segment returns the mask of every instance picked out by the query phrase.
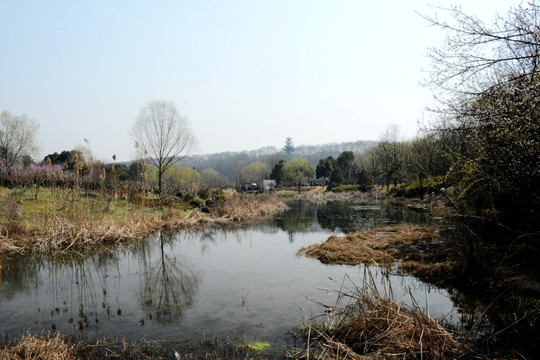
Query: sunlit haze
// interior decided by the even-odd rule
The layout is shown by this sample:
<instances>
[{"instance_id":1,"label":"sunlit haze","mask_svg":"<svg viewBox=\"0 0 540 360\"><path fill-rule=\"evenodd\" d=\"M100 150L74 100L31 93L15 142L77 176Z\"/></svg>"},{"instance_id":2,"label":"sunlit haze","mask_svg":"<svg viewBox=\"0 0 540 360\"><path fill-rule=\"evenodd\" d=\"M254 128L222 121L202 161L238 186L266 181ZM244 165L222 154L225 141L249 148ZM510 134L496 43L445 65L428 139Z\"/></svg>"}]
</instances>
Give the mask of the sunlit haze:
<instances>
[{"instance_id":1,"label":"sunlit haze","mask_svg":"<svg viewBox=\"0 0 540 360\"><path fill-rule=\"evenodd\" d=\"M298 146L360 140L376 140L389 124L399 124L403 138L413 138L432 98L429 90L420 86L430 62L426 57L428 47L439 46L443 40L442 31L432 27L417 13L445 15L439 8L462 3L463 10L491 23L497 13L504 14L516 1L432 1L427 5L425 0L393 1L275 1L10 1L0 1L0 109L16 114L24 113L40 123L38 160L49 153L72 149L86 139L95 157L109 162L116 153L118 161L130 161L135 155L129 130L141 107L153 100L174 101L183 115L189 120L198 144L197 153L251 150L266 146L282 147L287 136Z\"/></svg>"}]
</instances>

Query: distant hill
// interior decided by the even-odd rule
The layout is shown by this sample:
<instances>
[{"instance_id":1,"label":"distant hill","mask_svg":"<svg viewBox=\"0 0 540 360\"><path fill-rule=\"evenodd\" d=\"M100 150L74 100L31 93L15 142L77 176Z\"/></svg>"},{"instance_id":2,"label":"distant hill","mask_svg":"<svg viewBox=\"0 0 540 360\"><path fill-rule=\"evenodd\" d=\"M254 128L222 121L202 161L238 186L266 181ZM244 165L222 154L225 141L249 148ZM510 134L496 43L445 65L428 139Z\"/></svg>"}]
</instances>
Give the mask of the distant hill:
<instances>
[{"instance_id":1,"label":"distant hill","mask_svg":"<svg viewBox=\"0 0 540 360\"><path fill-rule=\"evenodd\" d=\"M363 153L366 148L378 143L375 141L358 140L360 141L336 143L331 143L319 145L306 145L298 146L292 156L305 156L312 165L315 167L319 160L332 156L336 159L343 151L351 151L357 154Z\"/></svg>"},{"instance_id":2,"label":"distant hill","mask_svg":"<svg viewBox=\"0 0 540 360\"><path fill-rule=\"evenodd\" d=\"M245 167L254 162L261 162L269 164L271 168L281 159L289 160L292 158L300 156L304 157L315 167L319 160L332 156L336 158L344 151L352 151L356 154L361 154L368 147L377 143L376 141L362 140L352 142L332 143L317 145L301 145L296 147L294 152L290 155L277 148L272 146L264 147L254 150L238 152L227 152L208 154L194 155L182 160L179 165L186 167L194 168L199 171L211 168L231 179L234 177L234 171L237 165L242 162Z\"/></svg>"}]
</instances>

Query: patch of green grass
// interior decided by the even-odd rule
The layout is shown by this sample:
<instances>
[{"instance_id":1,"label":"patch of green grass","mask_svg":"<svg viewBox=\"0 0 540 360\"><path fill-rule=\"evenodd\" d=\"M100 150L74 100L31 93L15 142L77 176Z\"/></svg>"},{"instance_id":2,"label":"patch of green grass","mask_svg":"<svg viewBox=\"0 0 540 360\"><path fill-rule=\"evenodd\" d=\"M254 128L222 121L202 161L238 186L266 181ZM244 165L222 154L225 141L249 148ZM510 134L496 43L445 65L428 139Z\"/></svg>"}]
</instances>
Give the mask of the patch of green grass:
<instances>
[{"instance_id":1,"label":"patch of green grass","mask_svg":"<svg viewBox=\"0 0 540 360\"><path fill-rule=\"evenodd\" d=\"M365 192L370 191L374 188L373 187L372 185L341 185L330 188L329 186L328 190L337 193L347 192L354 191L358 191Z\"/></svg>"},{"instance_id":2,"label":"patch of green grass","mask_svg":"<svg viewBox=\"0 0 540 360\"><path fill-rule=\"evenodd\" d=\"M266 350L270 348L270 344L265 342L259 342L253 341L255 342L249 342L241 344L241 347L243 350L257 352L261 352Z\"/></svg>"},{"instance_id":3,"label":"patch of green grass","mask_svg":"<svg viewBox=\"0 0 540 360\"><path fill-rule=\"evenodd\" d=\"M125 197L107 193L68 188L41 188L23 191L19 189L13 190L0 186L0 205L12 201L14 196L18 210L28 230L41 228L55 224L59 220L64 219L70 222L79 223L91 220L111 220L118 224L124 223L129 219L137 218L142 219L159 219L166 215L170 216L171 210L182 214L190 209L189 205L179 203L170 208L150 207L138 205L128 201Z\"/></svg>"}]
</instances>

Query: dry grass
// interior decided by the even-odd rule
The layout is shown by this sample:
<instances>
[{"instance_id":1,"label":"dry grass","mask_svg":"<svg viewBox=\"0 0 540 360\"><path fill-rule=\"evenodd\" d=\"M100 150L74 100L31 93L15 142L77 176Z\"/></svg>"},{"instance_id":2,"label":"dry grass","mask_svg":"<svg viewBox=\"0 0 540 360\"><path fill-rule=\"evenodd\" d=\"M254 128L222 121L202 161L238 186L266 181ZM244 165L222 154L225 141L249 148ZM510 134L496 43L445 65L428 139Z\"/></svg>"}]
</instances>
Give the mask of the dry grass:
<instances>
[{"instance_id":1,"label":"dry grass","mask_svg":"<svg viewBox=\"0 0 540 360\"><path fill-rule=\"evenodd\" d=\"M61 337L57 335L53 337L46 337L26 335L18 343L0 349L0 359L19 360L33 359L40 360L60 360L75 359L74 347L70 345Z\"/></svg>"},{"instance_id":2,"label":"dry grass","mask_svg":"<svg viewBox=\"0 0 540 360\"><path fill-rule=\"evenodd\" d=\"M303 200L307 200L317 202L324 202L339 201L343 202L364 203L375 203L379 202L382 198L381 194L377 192L369 192L352 191L348 192L342 192L338 193L330 192L319 192L302 194L301 197Z\"/></svg>"},{"instance_id":3,"label":"dry grass","mask_svg":"<svg viewBox=\"0 0 540 360\"><path fill-rule=\"evenodd\" d=\"M138 341L132 342L116 339L90 339L63 338L59 336L43 336L27 334L18 341L14 341L6 345L0 345L0 359L17 360L28 360L32 359L49 360L80 359L139 359L175 359L177 352L181 359L192 360L233 360L268 359L266 351L259 351L265 349L265 343L257 343L249 344L228 339L219 342L215 339L210 339L203 335L199 342L174 343L168 340L159 340L149 341L144 338Z\"/></svg>"},{"instance_id":4,"label":"dry grass","mask_svg":"<svg viewBox=\"0 0 540 360\"><path fill-rule=\"evenodd\" d=\"M431 227L402 224L397 225L387 226L372 231L355 234L349 234L343 237L332 236L327 240L320 244L301 249L298 253L318 259L322 262L326 263L343 264L367 264L388 265L397 262L400 258L404 250L410 248L410 245L420 241L429 241L436 237L436 230Z\"/></svg>"},{"instance_id":5,"label":"dry grass","mask_svg":"<svg viewBox=\"0 0 540 360\"><path fill-rule=\"evenodd\" d=\"M326 187L318 186L312 187L303 187L301 192L299 195L297 188L291 188L281 189L276 192L277 195L284 198L292 198L321 203L336 201L360 203L372 203L380 201L383 197L381 193L377 191L365 192L353 191L337 193L329 191L326 191Z\"/></svg>"},{"instance_id":6,"label":"dry grass","mask_svg":"<svg viewBox=\"0 0 540 360\"><path fill-rule=\"evenodd\" d=\"M233 193L229 191L228 195L228 200L220 204L209 213L205 213L197 209L192 210L187 216L179 219L174 219L167 225L173 228L194 228L210 226L236 226L248 223L265 221L282 212L288 207L274 196L263 195L255 196L240 196L235 192Z\"/></svg>"},{"instance_id":7,"label":"dry grass","mask_svg":"<svg viewBox=\"0 0 540 360\"><path fill-rule=\"evenodd\" d=\"M356 234L349 234L343 237L332 236L323 243L300 249L297 254L315 258L324 263L331 264L346 264L351 265L364 264L390 267L397 264L400 269L413 275L434 281L452 276L457 272L458 264L456 257L456 251L438 240L438 234L435 228L427 226L401 224L379 228L375 230Z\"/></svg>"},{"instance_id":8,"label":"dry grass","mask_svg":"<svg viewBox=\"0 0 540 360\"><path fill-rule=\"evenodd\" d=\"M125 200L113 198L106 205L106 211L101 199L74 193L71 189L49 194L42 194L40 200L5 195L0 200L0 255L7 254L22 253L28 251L64 251L74 248L140 240L155 232L166 229L199 228L212 225L231 226L266 220L285 209L285 205L274 197L266 196L241 196L233 190L227 191L225 199L208 214L196 209L187 211L174 205L161 208L151 208L135 205Z\"/></svg>"},{"instance_id":9,"label":"dry grass","mask_svg":"<svg viewBox=\"0 0 540 360\"><path fill-rule=\"evenodd\" d=\"M360 288L356 287L350 292L338 291L338 299L350 299L349 305L341 307L329 307L324 321L315 323L304 336L308 338L306 348L296 353L293 357L297 359L349 359L354 360L369 359L454 359L465 356L469 350L456 337L442 326L434 319L420 310L413 298L413 307L406 306L395 301L391 296L381 296L376 287L372 277L369 285L365 284Z\"/></svg>"}]
</instances>

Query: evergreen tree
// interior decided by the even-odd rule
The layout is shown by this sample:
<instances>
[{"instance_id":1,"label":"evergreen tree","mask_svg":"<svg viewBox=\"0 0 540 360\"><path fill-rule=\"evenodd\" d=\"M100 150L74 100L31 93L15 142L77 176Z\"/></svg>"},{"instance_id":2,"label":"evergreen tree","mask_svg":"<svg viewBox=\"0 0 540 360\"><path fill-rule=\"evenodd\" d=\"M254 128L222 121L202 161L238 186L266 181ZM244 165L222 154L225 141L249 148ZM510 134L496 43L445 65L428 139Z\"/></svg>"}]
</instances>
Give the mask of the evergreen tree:
<instances>
[{"instance_id":1,"label":"evergreen tree","mask_svg":"<svg viewBox=\"0 0 540 360\"><path fill-rule=\"evenodd\" d=\"M289 154L293 153L295 150L295 148L292 139L293 138L287 137L285 143L285 147L284 145L283 151Z\"/></svg>"},{"instance_id":2,"label":"evergreen tree","mask_svg":"<svg viewBox=\"0 0 540 360\"><path fill-rule=\"evenodd\" d=\"M286 162L285 160L280 160L273 168L270 175L270 179L271 179L275 180L277 185L281 185L283 183L284 177L284 173L283 169Z\"/></svg>"}]
</instances>

